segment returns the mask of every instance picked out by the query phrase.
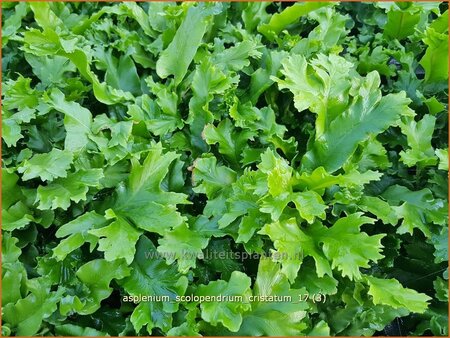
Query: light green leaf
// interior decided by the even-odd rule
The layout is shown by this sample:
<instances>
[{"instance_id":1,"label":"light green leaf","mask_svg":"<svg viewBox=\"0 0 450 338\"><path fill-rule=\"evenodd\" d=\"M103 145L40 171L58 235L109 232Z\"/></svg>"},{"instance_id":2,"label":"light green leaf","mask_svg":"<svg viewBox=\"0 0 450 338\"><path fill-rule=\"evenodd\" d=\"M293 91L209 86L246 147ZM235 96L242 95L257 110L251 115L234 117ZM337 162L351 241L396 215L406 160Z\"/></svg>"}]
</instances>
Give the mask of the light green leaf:
<instances>
[{"instance_id":1,"label":"light green leaf","mask_svg":"<svg viewBox=\"0 0 450 338\"><path fill-rule=\"evenodd\" d=\"M35 110L27 107L16 113L10 115L6 110L2 110L2 137L5 142L9 147L16 146L18 140L22 139L25 135L22 135L21 124L28 123L35 118Z\"/></svg>"},{"instance_id":2,"label":"light green leaf","mask_svg":"<svg viewBox=\"0 0 450 338\"><path fill-rule=\"evenodd\" d=\"M233 332L237 332L242 324L243 317L243 313L250 310L251 306L247 300L251 293L250 284L251 286L251 280L247 275L239 271L234 271L231 276L228 282L221 280L211 282L207 285L200 285L194 295L201 296L226 296L231 297L238 296L242 296L244 300L243 302L230 301L222 302L214 301L200 303L202 319L216 327L220 323Z\"/></svg>"},{"instance_id":3,"label":"light green leaf","mask_svg":"<svg viewBox=\"0 0 450 338\"><path fill-rule=\"evenodd\" d=\"M39 96L37 90L31 88L31 78L26 78L21 75L14 81L10 78L4 85L3 83L2 96L4 97L2 101L3 109L9 110L16 109L20 111L26 108L34 108L38 105L39 101Z\"/></svg>"},{"instance_id":4,"label":"light green leaf","mask_svg":"<svg viewBox=\"0 0 450 338\"><path fill-rule=\"evenodd\" d=\"M78 313L86 315L91 314L98 310L101 306L100 302L110 296L113 290L110 286L110 284L113 279L120 280L130 275L130 268L121 260L109 262L103 259L95 259L81 266L76 273L76 275L81 282L88 287L88 293L85 297L85 304L83 310Z\"/></svg>"},{"instance_id":5,"label":"light green leaf","mask_svg":"<svg viewBox=\"0 0 450 338\"><path fill-rule=\"evenodd\" d=\"M409 149L400 152L401 160L409 167L416 165L423 167L428 166L435 165L437 161L435 151L431 145L431 141L435 127L436 118L430 115L426 115L418 122L411 118L407 122L399 124L403 134L407 135L408 145Z\"/></svg>"},{"instance_id":6,"label":"light green leaf","mask_svg":"<svg viewBox=\"0 0 450 338\"><path fill-rule=\"evenodd\" d=\"M201 236L200 234L189 229L185 223L184 223L174 228L173 230L166 232L162 238L158 240L159 245L157 251L166 257L167 264L171 264L176 260L178 264L178 268L179 272L184 274L188 272L190 268L194 268L196 265L196 259L202 256L202 249L205 249L209 242L209 238Z\"/></svg>"},{"instance_id":7,"label":"light green leaf","mask_svg":"<svg viewBox=\"0 0 450 338\"><path fill-rule=\"evenodd\" d=\"M321 251L317 242L300 228L294 218L284 221L279 221L266 225L257 233L269 236L277 250L272 256L273 260L281 263L281 270L288 278L292 283L296 277L305 256L312 256L316 263L317 274L321 277L325 274L332 276L330 264Z\"/></svg>"},{"instance_id":8,"label":"light green leaf","mask_svg":"<svg viewBox=\"0 0 450 338\"><path fill-rule=\"evenodd\" d=\"M428 28L425 34L423 41L427 46L426 52L425 53L420 61L420 63L425 70L425 81L430 83L435 82L446 81L448 78L449 69L448 68L448 34L440 33L436 31L432 28Z\"/></svg>"},{"instance_id":9,"label":"light green leaf","mask_svg":"<svg viewBox=\"0 0 450 338\"><path fill-rule=\"evenodd\" d=\"M448 165L449 161L448 156L448 148L446 149L436 149L435 152L436 156L439 158L439 162L438 169L448 171Z\"/></svg>"},{"instance_id":10,"label":"light green leaf","mask_svg":"<svg viewBox=\"0 0 450 338\"><path fill-rule=\"evenodd\" d=\"M60 208L64 210L68 209L72 200L76 203L82 200L86 200L88 191L90 187L100 187L100 181L103 177L103 169L90 169L86 170L80 170L74 173L70 173L64 178L57 179L45 186L38 186L36 200L39 201L38 209L43 210Z\"/></svg>"},{"instance_id":11,"label":"light green leaf","mask_svg":"<svg viewBox=\"0 0 450 338\"><path fill-rule=\"evenodd\" d=\"M237 72L250 65L250 58L256 59L261 57L261 53L257 50L264 46L259 44L254 40L249 39L235 44L235 46L226 49L218 53L213 55L212 60L213 64L215 64L224 69L233 71Z\"/></svg>"},{"instance_id":12,"label":"light green leaf","mask_svg":"<svg viewBox=\"0 0 450 338\"><path fill-rule=\"evenodd\" d=\"M33 336L38 332L42 324L42 321L50 317L57 309L57 304L64 290L60 288L56 291L50 291L50 287L40 282L40 279L34 279L28 283L31 292L24 298L17 301L15 304L11 303L5 305L3 311L3 315L2 317L5 323L14 328L17 335L24 336Z\"/></svg>"},{"instance_id":13,"label":"light green leaf","mask_svg":"<svg viewBox=\"0 0 450 338\"><path fill-rule=\"evenodd\" d=\"M306 15L310 12L330 4L326 2L315 2L311 3L307 2L305 3L297 3L292 6L285 8L281 13L277 13L272 16L268 24L265 24L258 27L258 31L264 35L271 40L275 37L288 25L293 23L301 17Z\"/></svg>"},{"instance_id":14,"label":"light green leaf","mask_svg":"<svg viewBox=\"0 0 450 338\"><path fill-rule=\"evenodd\" d=\"M97 243L97 240L95 236L89 235L88 230L95 228L99 228L105 226L108 222L104 217L93 211L90 211L61 226L56 232L56 237L60 238L67 237L60 242L53 250L53 256L60 261L65 259L67 255L78 248L86 242L90 243L92 250Z\"/></svg>"},{"instance_id":15,"label":"light green leaf","mask_svg":"<svg viewBox=\"0 0 450 338\"><path fill-rule=\"evenodd\" d=\"M316 140L322 139L329 128L330 124L344 109L347 105L348 99L348 93L351 86L351 80L353 64L341 57L333 54L327 56L320 54L309 63L304 56L298 55L291 55L282 62L283 68L280 72L285 76L284 80L274 78L280 89L289 89L294 95L294 102L295 106L299 112L308 109L317 114L316 125Z\"/></svg>"},{"instance_id":16,"label":"light green leaf","mask_svg":"<svg viewBox=\"0 0 450 338\"><path fill-rule=\"evenodd\" d=\"M253 290L253 296L255 300L251 302L251 311L244 313L242 324L238 332L241 335L274 336L282 335L287 336L296 335L300 335L306 327L304 320L307 315L307 311L308 306L306 302L299 302L299 295L303 293L302 290L291 289L287 277L280 270L279 264L275 263L268 259L263 259L259 261L258 272ZM276 297L282 300L274 301L269 301L270 297Z\"/></svg>"},{"instance_id":17,"label":"light green leaf","mask_svg":"<svg viewBox=\"0 0 450 338\"><path fill-rule=\"evenodd\" d=\"M18 243L18 239L14 237L9 233L5 232L2 236L2 263L13 263L17 262L19 258L22 253L21 249L15 245Z\"/></svg>"},{"instance_id":18,"label":"light green leaf","mask_svg":"<svg viewBox=\"0 0 450 338\"><path fill-rule=\"evenodd\" d=\"M105 252L105 259L108 261L113 261L117 259L124 258L129 265L132 262L136 251L135 246L142 232L136 229L123 218L118 217L114 222L105 227L89 230L87 232L99 238L99 245L98 250Z\"/></svg>"},{"instance_id":19,"label":"light green leaf","mask_svg":"<svg viewBox=\"0 0 450 338\"><path fill-rule=\"evenodd\" d=\"M291 179L293 170L289 165L286 160L275 155L271 149L267 149L266 152L261 155L261 163L257 166L263 173L267 174L267 184L269 189L269 193L274 197L288 193L292 192L291 183Z\"/></svg>"},{"instance_id":20,"label":"light green leaf","mask_svg":"<svg viewBox=\"0 0 450 338\"><path fill-rule=\"evenodd\" d=\"M368 294L372 296L374 304L381 304L390 306L396 309L401 308L405 308L411 312L422 313L428 308L428 301L432 299L424 294L418 293L417 291L403 287L396 279L382 279L369 276L365 276L366 279L369 286Z\"/></svg>"},{"instance_id":21,"label":"light green leaf","mask_svg":"<svg viewBox=\"0 0 450 338\"><path fill-rule=\"evenodd\" d=\"M73 160L73 154L66 150L62 151L54 147L50 152L42 154L36 154L30 159L23 162L18 168L18 172L23 174L22 179L24 181L39 177L43 181L52 181L56 178L61 177L67 177L67 172Z\"/></svg>"},{"instance_id":22,"label":"light green leaf","mask_svg":"<svg viewBox=\"0 0 450 338\"><path fill-rule=\"evenodd\" d=\"M292 198L299 213L301 217L309 223L313 223L315 217L322 219L324 219L326 215L325 211L327 207L319 194L314 191L303 191L305 192L293 193Z\"/></svg>"},{"instance_id":23,"label":"light green leaf","mask_svg":"<svg viewBox=\"0 0 450 338\"><path fill-rule=\"evenodd\" d=\"M8 210L2 210L2 229L8 231L12 231L16 229L21 229L28 225L31 222L36 221L32 215L32 211L22 202L20 201L15 204L11 206Z\"/></svg>"},{"instance_id":24,"label":"light green leaf","mask_svg":"<svg viewBox=\"0 0 450 338\"><path fill-rule=\"evenodd\" d=\"M317 191L319 194L323 194L326 188L336 185L343 187L355 187L362 186L372 181L379 180L382 174L378 172L369 170L363 173L353 170L347 173L335 175L330 174L322 167L318 167L310 173L304 172L300 174L296 172L292 185L301 189L305 189Z\"/></svg>"},{"instance_id":25,"label":"light green leaf","mask_svg":"<svg viewBox=\"0 0 450 338\"><path fill-rule=\"evenodd\" d=\"M374 224L374 219L362 216L362 213L355 213L347 217L341 218L330 228L325 230L319 241L323 243L323 251L328 259L332 261L332 268L336 268L341 271L343 276L347 276L351 279L361 279L360 267L369 268L369 261L375 262L384 257L380 253L382 247L381 240L386 234L381 234L370 236L366 233L360 230L361 224Z\"/></svg>"}]
</instances>

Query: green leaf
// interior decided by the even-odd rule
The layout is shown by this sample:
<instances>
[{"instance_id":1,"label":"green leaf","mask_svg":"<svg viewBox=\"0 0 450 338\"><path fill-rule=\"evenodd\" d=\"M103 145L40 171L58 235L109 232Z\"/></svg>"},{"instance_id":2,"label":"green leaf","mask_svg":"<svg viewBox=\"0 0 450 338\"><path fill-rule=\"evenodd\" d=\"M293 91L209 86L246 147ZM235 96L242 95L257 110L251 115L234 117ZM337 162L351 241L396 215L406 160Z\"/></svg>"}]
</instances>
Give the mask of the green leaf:
<instances>
[{"instance_id":1,"label":"green leaf","mask_svg":"<svg viewBox=\"0 0 450 338\"><path fill-rule=\"evenodd\" d=\"M288 279L280 270L279 264L275 263L268 259L262 259L259 263L257 276L253 290L254 301L251 302L251 311L245 313L243 317L243 321L238 333L242 335L273 336L283 335L286 336L298 335L302 333L306 327L304 320L307 314L308 303L299 301L299 295L303 294L302 290L291 289ZM270 297L276 297L281 300L275 301L270 301Z\"/></svg>"},{"instance_id":2,"label":"green leaf","mask_svg":"<svg viewBox=\"0 0 450 338\"><path fill-rule=\"evenodd\" d=\"M439 158L439 162L438 169L448 171L448 165L449 161L448 156L448 148L446 149L436 149L435 152L436 156Z\"/></svg>"},{"instance_id":3,"label":"green leaf","mask_svg":"<svg viewBox=\"0 0 450 338\"><path fill-rule=\"evenodd\" d=\"M439 33L432 28L428 28L425 34L423 41L427 46L425 53L420 61L420 63L425 70L425 82L435 82L446 81L448 78L448 62L445 61L448 60L448 34Z\"/></svg>"},{"instance_id":4,"label":"green leaf","mask_svg":"<svg viewBox=\"0 0 450 338\"><path fill-rule=\"evenodd\" d=\"M229 70L237 72L250 65L250 58L257 58L261 57L261 53L257 50L262 46L257 44L255 40L244 40L244 41L237 43L233 47L227 48L221 52L213 55L212 62L220 67Z\"/></svg>"},{"instance_id":5,"label":"green leaf","mask_svg":"<svg viewBox=\"0 0 450 338\"><path fill-rule=\"evenodd\" d=\"M242 242L247 243L253 236L256 230L260 229L267 222L267 216L260 213L259 210L258 200L267 189L265 181L265 175L259 171L254 171L246 170L242 176L233 185L233 192L226 202L227 209L218 222L220 228L224 228L228 226L242 215L242 218L239 225L237 242Z\"/></svg>"},{"instance_id":6,"label":"green leaf","mask_svg":"<svg viewBox=\"0 0 450 338\"><path fill-rule=\"evenodd\" d=\"M57 84L61 85L67 72L75 72L76 69L74 64L70 62L68 58L60 56L46 57L39 57L28 53L25 57L26 61L32 66L34 74L39 78L44 86L49 86L53 84Z\"/></svg>"},{"instance_id":7,"label":"green leaf","mask_svg":"<svg viewBox=\"0 0 450 338\"><path fill-rule=\"evenodd\" d=\"M320 294L325 295L333 295L337 293L338 281L331 276L327 275L320 277L317 274L316 270L312 261L306 262L302 265L294 284L293 283L293 287L298 288L304 288L309 295L316 295Z\"/></svg>"},{"instance_id":8,"label":"green leaf","mask_svg":"<svg viewBox=\"0 0 450 338\"><path fill-rule=\"evenodd\" d=\"M17 109L20 111L26 108L35 108L38 104L38 94L37 90L31 88L31 78L26 78L21 75L14 81L10 79L5 83L2 93L3 98L3 108L7 110Z\"/></svg>"},{"instance_id":9,"label":"green leaf","mask_svg":"<svg viewBox=\"0 0 450 338\"><path fill-rule=\"evenodd\" d=\"M394 208L390 206L387 202L377 197L369 196L363 196L360 201L359 208L364 211L369 212L376 216L376 217L380 219L386 224L396 225L399 219Z\"/></svg>"},{"instance_id":10,"label":"green leaf","mask_svg":"<svg viewBox=\"0 0 450 338\"><path fill-rule=\"evenodd\" d=\"M179 156L173 152L168 152L164 154L161 144L157 144L148 150L148 154L142 165L136 160L132 160L132 167L127 184L119 184L117 191L117 201L112 209L117 216L131 220L135 226L144 230L161 234L164 234L166 230L175 227L184 223L184 219L177 211L176 204L187 204L186 195L179 193L164 191L161 187L161 183L163 179L167 174L169 170L169 165Z\"/></svg>"},{"instance_id":11,"label":"green leaf","mask_svg":"<svg viewBox=\"0 0 450 338\"><path fill-rule=\"evenodd\" d=\"M211 124L206 125L202 134L205 140L209 144L219 144L219 152L234 165L239 165L242 153L247 144L248 140L253 138L254 134L253 132L247 130L239 132L233 128L231 121L227 119L225 119L220 122L218 126L216 127Z\"/></svg>"},{"instance_id":12,"label":"green leaf","mask_svg":"<svg viewBox=\"0 0 450 338\"><path fill-rule=\"evenodd\" d=\"M93 228L99 228L105 226L108 222L104 217L91 210L58 228L55 235L59 238L67 237L61 241L53 250L53 256L60 261L65 259L67 255L78 248L86 242L91 243L91 248L92 250L97 243L97 239L93 236L89 235L88 231Z\"/></svg>"},{"instance_id":13,"label":"green leaf","mask_svg":"<svg viewBox=\"0 0 450 338\"><path fill-rule=\"evenodd\" d=\"M189 67L200 44L208 26L208 19L211 14L219 11L221 6L216 5L209 8L207 4L198 4L197 6L193 6L188 9L187 14L168 47L162 52L156 64L156 71L159 77L164 79L173 74L175 79L175 84L179 84L183 79Z\"/></svg>"},{"instance_id":14,"label":"green leaf","mask_svg":"<svg viewBox=\"0 0 450 338\"><path fill-rule=\"evenodd\" d=\"M301 217L309 223L313 223L315 216L324 220L326 215L325 211L327 207L319 194L314 191L306 191L304 192L294 193L292 198Z\"/></svg>"},{"instance_id":15,"label":"green leaf","mask_svg":"<svg viewBox=\"0 0 450 338\"><path fill-rule=\"evenodd\" d=\"M34 217L31 215L32 211L22 202L20 201L15 204L11 206L8 210L2 210L2 229L8 231L12 231L16 229L21 229L28 225L31 222L35 221Z\"/></svg>"},{"instance_id":16,"label":"green leaf","mask_svg":"<svg viewBox=\"0 0 450 338\"><path fill-rule=\"evenodd\" d=\"M374 224L374 219L362 216L362 213L355 213L347 217L341 218L330 228L325 231L320 240L323 244L323 251L328 258L332 263L332 268L336 268L341 271L343 276L347 276L351 279L361 279L360 267L369 268L369 261L375 262L384 257L380 253L382 247L381 240L386 234L381 234L370 236L360 230L361 224Z\"/></svg>"},{"instance_id":17,"label":"green leaf","mask_svg":"<svg viewBox=\"0 0 450 338\"><path fill-rule=\"evenodd\" d=\"M306 48L310 53L314 51L329 52L333 53L341 50L341 44L343 40L348 34L349 21L351 21L348 15L343 15L332 7L325 7L309 13L308 18L316 21L319 24L308 34L308 38L302 40L294 47L293 52L298 53Z\"/></svg>"},{"instance_id":18,"label":"green leaf","mask_svg":"<svg viewBox=\"0 0 450 338\"><path fill-rule=\"evenodd\" d=\"M177 311L178 307L178 303L174 301L177 295L183 295L187 286L187 278L178 273L176 265L172 265L168 266L164 260L158 256L158 253L150 240L142 235L137 245L135 258L133 262L130 266L131 270L130 276L119 282L129 296L139 296L143 295L160 297L165 296L169 297L169 301L163 301L141 302L134 310L131 316L131 321L137 333L146 324L147 330L150 333L153 327L160 327L165 333L170 329L172 322L172 318L171 314Z\"/></svg>"},{"instance_id":19,"label":"green leaf","mask_svg":"<svg viewBox=\"0 0 450 338\"><path fill-rule=\"evenodd\" d=\"M27 3L16 3L14 9L14 13L7 18L3 23L2 30L2 46L6 46L10 38L15 36L17 32L21 27L23 18L26 16L29 10Z\"/></svg>"},{"instance_id":20,"label":"green leaf","mask_svg":"<svg viewBox=\"0 0 450 338\"><path fill-rule=\"evenodd\" d=\"M347 173L335 175L330 174L322 167L318 167L310 173L306 172L299 174L298 172L293 179L293 186L299 189L307 189L316 191L320 194L324 193L325 189L337 185L349 188L362 186L372 181L379 180L382 175L378 172L369 170L363 173L353 170Z\"/></svg>"},{"instance_id":21,"label":"green leaf","mask_svg":"<svg viewBox=\"0 0 450 338\"><path fill-rule=\"evenodd\" d=\"M64 289L58 289L58 291L50 291L50 287L42 283L38 279L34 279L28 285L31 292L24 298L17 301L15 304L11 303L5 305L3 311L3 318L4 322L15 328L15 332L19 335L24 336L33 336L38 332L42 324L43 320L48 319L57 309L57 304Z\"/></svg>"},{"instance_id":22,"label":"green leaf","mask_svg":"<svg viewBox=\"0 0 450 338\"><path fill-rule=\"evenodd\" d=\"M412 111L408 107L410 100L406 98L405 93L389 94L386 96L382 97L381 92L378 88L380 84L380 79L378 73L371 72L361 84L358 90L357 95L347 110L332 121L322 135L316 133L316 139L304 157L304 167L310 169L314 169L321 165L329 172L334 172L339 169L342 165L353 153L356 149L358 144L367 139L372 135L376 135L385 130L392 125L396 125L402 115L410 115Z\"/></svg>"},{"instance_id":23,"label":"green leaf","mask_svg":"<svg viewBox=\"0 0 450 338\"><path fill-rule=\"evenodd\" d=\"M144 95L143 97L142 108L149 113L149 117L145 121L147 128L156 135L163 135L181 128L185 125L184 124L178 108L178 104L179 98L175 90L175 86L173 81L167 84L154 83L151 78L147 78L146 82L151 91L156 97L156 101L144 100Z\"/></svg>"},{"instance_id":24,"label":"green leaf","mask_svg":"<svg viewBox=\"0 0 450 338\"><path fill-rule=\"evenodd\" d=\"M166 257L167 264L171 264L176 260L178 264L178 268L179 272L184 274L188 272L190 268L194 268L196 265L196 259L202 257L202 249L205 249L210 239L207 237L200 236L200 234L189 229L185 223L184 224L179 225L172 230L165 233L163 237L158 241L159 245L157 251Z\"/></svg>"},{"instance_id":25,"label":"green leaf","mask_svg":"<svg viewBox=\"0 0 450 338\"><path fill-rule=\"evenodd\" d=\"M5 263L13 263L17 262L22 252L21 249L16 246L18 239L12 236L8 233L4 233L2 237L2 262Z\"/></svg>"},{"instance_id":26,"label":"green leaf","mask_svg":"<svg viewBox=\"0 0 450 338\"><path fill-rule=\"evenodd\" d=\"M288 193L292 191L291 186L291 179L293 170L289 165L286 160L275 155L271 149L267 149L266 152L261 155L261 163L257 166L263 173L267 174L267 184L270 194L275 197Z\"/></svg>"},{"instance_id":27,"label":"green leaf","mask_svg":"<svg viewBox=\"0 0 450 338\"><path fill-rule=\"evenodd\" d=\"M195 186L194 191L198 193L205 193L210 198L214 197L215 195L235 181L236 177L236 173L231 169L225 166L217 165L217 159L214 157L197 158L193 164L192 177L193 186Z\"/></svg>"},{"instance_id":28,"label":"green leaf","mask_svg":"<svg viewBox=\"0 0 450 338\"><path fill-rule=\"evenodd\" d=\"M441 228L438 234L433 234L430 239L431 242L434 246L435 252L434 251L435 260L434 258L435 263L440 263L448 261L448 227L444 227L442 228Z\"/></svg>"},{"instance_id":29,"label":"green leaf","mask_svg":"<svg viewBox=\"0 0 450 338\"><path fill-rule=\"evenodd\" d=\"M43 210L60 208L64 210L68 209L72 200L76 203L87 199L87 194L90 187L100 187L100 181L103 177L103 169L89 169L87 170L80 170L74 173L70 173L64 178L59 178L47 185L38 187L37 192L36 201L39 201L38 209Z\"/></svg>"},{"instance_id":30,"label":"green leaf","mask_svg":"<svg viewBox=\"0 0 450 338\"><path fill-rule=\"evenodd\" d=\"M208 246L205 251L206 255L201 254L200 258L202 258L205 264L209 270L219 272L222 279L229 279L232 273L233 272L242 269L242 264L238 261L239 257L235 257L231 254L233 250L231 246L232 242L230 238L225 238L218 240L211 240ZM245 256L241 257L241 261L245 259Z\"/></svg>"},{"instance_id":31,"label":"green leaf","mask_svg":"<svg viewBox=\"0 0 450 338\"><path fill-rule=\"evenodd\" d=\"M87 109L75 102L66 101L64 94L59 89L53 89L47 102L52 108L65 114L64 125L66 130L65 149L69 151L76 152L83 150L87 145L88 141L88 137L91 132L92 116L91 112Z\"/></svg>"},{"instance_id":32,"label":"green leaf","mask_svg":"<svg viewBox=\"0 0 450 338\"><path fill-rule=\"evenodd\" d=\"M262 57L261 63L265 65L265 67L256 69L251 75L250 85L249 92L250 97L249 98L252 103L255 104L262 93L268 89L274 82L273 78L277 73L281 66L282 60L288 55L286 51L270 50L264 51Z\"/></svg>"},{"instance_id":33,"label":"green leaf","mask_svg":"<svg viewBox=\"0 0 450 338\"><path fill-rule=\"evenodd\" d=\"M11 172L5 168L2 167L1 172L2 178L1 182L2 186L2 210L8 209L12 205L21 199L23 196L21 188L17 185L18 179L19 181L19 176L13 172Z\"/></svg>"},{"instance_id":34,"label":"green leaf","mask_svg":"<svg viewBox=\"0 0 450 338\"><path fill-rule=\"evenodd\" d=\"M293 23L301 17L306 15L310 12L330 4L326 2L315 2L313 3L297 3L292 6L285 8L281 13L277 13L272 16L268 24L265 24L258 27L258 31L267 37L267 38L272 39L278 34L287 26Z\"/></svg>"},{"instance_id":35,"label":"green leaf","mask_svg":"<svg viewBox=\"0 0 450 338\"><path fill-rule=\"evenodd\" d=\"M277 250L272 256L273 260L281 263L281 272L287 276L292 283L296 278L304 257L309 256L313 257L316 263L317 274L321 277L325 274L332 276L330 264L321 251L317 242L300 228L294 218L284 221L279 221L266 225L257 233L269 236Z\"/></svg>"},{"instance_id":36,"label":"green leaf","mask_svg":"<svg viewBox=\"0 0 450 338\"><path fill-rule=\"evenodd\" d=\"M113 279L120 280L130 275L130 268L124 264L123 260L118 260L110 262L103 259L95 259L81 266L76 273L76 275L81 282L88 287L88 293L85 300L86 302L83 308L79 313L84 315L93 313L99 309L101 305L100 302L110 296L113 290L110 286L110 284Z\"/></svg>"},{"instance_id":37,"label":"green leaf","mask_svg":"<svg viewBox=\"0 0 450 338\"><path fill-rule=\"evenodd\" d=\"M368 294L372 296L374 304L381 304L390 306L396 309L401 308L405 308L411 312L422 313L428 308L428 302L431 298L414 290L405 288L395 279L382 279L374 277L366 276L366 279L369 286Z\"/></svg>"},{"instance_id":38,"label":"green leaf","mask_svg":"<svg viewBox=\"0 0 450 338\"><path fill-rule=\"evenodd\" d=\"M112 55L112 50L110 49L106 51L100 48L96 50L96 55L98 59L98 69L106 70L105 77L105 82L112 87L126 92L130 92L134 95L142 94L140 80L135 65L130 55L124 55L118 59Z\"/></svg>"},{"instance_id":39,"label":"green leaf","mask_svg":"<svg viewBox=\"0 0 450 338\"><path fill-rule=\"evenodd\" d=\"M112 104L125 101L133 98L131 94L107 86L106 83L101 83L96 75L90 68L90 60L83 49L77 49L75 46L77 39L75 38L69 41L61 39L52 29L47 27L43 32L33 29L24 33L24 49L29 53L39 56L57 55L67 57L77 68L81 75L89 81L93 86L93 91L96 98L101 102L107 104ZM37 11L42 10L39 8L34 8Z\"/></svg>"},{"instance_id":40,"label":"green leaf","mask_svg":"<svg viewBox=\"0 0 450 338\"><path fill-rule=\"evenodd\" d=\"M426 115L418 122L414 121L414 119L411 119L405 123L400 123L401 132L407 136L409 149L400 152L401 160L409 167L416 165L423 167L428 166L435 165L437 161L434 149L431 144L436 118L430 115Z\"/></svg>"},{"instance_id":41,"label":"green leaf","mask_svg":"<svg viewBox=\"0 0 450 338\"><path fill-rule=\"evenodd\" d=\"M132 262L136 251L135 246L142 232L136 229L123 218L118 217L114 222L105 227L90 230L87 232L99 238L99 245L98 250L105 252L105 259L108 261L115 261L113 260L124 258L129 265Z\"/></svg>"},{"instance_id":42,"label":"green leaf","mask_svg":"<svg viewBox=\"0 0 450 338\"><path fill-rule=\"evenodd\" d=\"M58 335L65 336L105 336L108 335L104 332L95 329L90 327L84 327L72 324L65 324L63 325L59 325L55 327L55 330Z\"/></svg>"},{"instance_id":43,"label":"green leaf","mask_svg":"<svg viewBox=\"0 0 450 338\"><path fill-rule=\"evenodd\" d=\"M205 125L214 121L214 116L209 106L215 95L222 95L234 84L238 81L237 77L226 76L216 65L212 64L210 60L206 58L195 68L191 86L193 95L189 102L189 114L186 122L190 125L191 137L191 142L194 147L206 151L206 145L200 134L204 129Z\"/></svg>"},{"instance_id":44,"label":"green leaf","mask_svg":"<svg viewBox=\"0 0 450 338\"><path fill-rule=\"evenodd\" d=\"M67 177L67 171L70 167L73 160L73 155L69 150L62 151L54 147L50 152L43 154L36 154L30 159L23 162L18 168L18 172L23 174L22 179L24 181L39 177L43 181L52 181L56 178L61 177Z\"/></svg>"},{"instance_id":45,"label":"green leaf","mask_svg":"<svg viewBox=\"0 0 450 338\"><path fill-rule=\"evenodd\" d=\"M10 263L3 263L2 270L2 284L3 290L1 300L4 307L8 304L14 304L25 296L24 290L26 289L27 274L24 266L19 262L14 262Z\"/></svg>"},{"instance_id":46,"label":"green leaf","mask_svg":"<svg viewBox=\"0 0 450 338\"><path fill-rule=\"evenodd\" d=\"M433 282L434 287L436 291L436 295L437 299L443 302L446 302L448 299L448 283L443 279L439 277Z\"/></svg>"},{"instance_id":47,"label":"green leaf","mask_svg":"<svg viewBox=\"0 0 450 338\"><path fill-rule=\"evenodd\" d=\"M394 38L401 40L413 34L415 30L415 27L418 23L420 19L421 13L417 12L413 14L401 9L396 10L390 10L387 14L387 22L384 28L384 33L387 37Z\"/></svg>"},{"instance_id":48,"label":"green leaf","mask_svg":"<svg viewBox=\"0 0 450 338\"><path fill-rule=\"evenodd\" d=\"M426 188L419 191L412 191L405 187L398 185L390 186L383 194L383 196L392 206L393 204L398 218L402 218L403 220L397 232L401 234L408 233L413 234L414 229L416 228L423 232L429 238L431 234L430 223L445 225L447 218L448 208L442 200L434 198L431 191Z\"/></svg>"},{"instance_id":49,"label":"green leaf","mask_svg":"<svg viewBox=\"0 0 450 338\"><path fill-rule=\"evenodd\" d=\"M27 107L16 113L10 115L4 110L2 110L2 137L5 142L9 147L16 146L17 142L25 136L22 134L21 125L24 123L28 123L35 118L35 110Z\"/></svg>"},{"instance_id":50,"label":"green leaf","mask_svg":"<svg viewBox=\"0 0 450 338\"><path fill-rule=\"evenodd\" d=\"M202 319L214 326L220 323L231 331L236 332L238 331L242 323L243 317L243 313L250 310L251 306L246 299L251 295L251 288L250 290L251 280L247 275L239 271L234 271L231 276L228 282L221 280L211 282L207 285L200 285L194 295L201 296L229 296L227 297L243 296L244 302L229 301L225 302L214 301L206 302L202 302L200 305Z\"/></svg>"},{"instance_id":51,"label":"green leaf","mask_svg":"<svg viewBox=\"0 0 450 338\"><path fill-rule=\"evenodd\" d=\"M325 321L321 320L320 322L316 324L312 330L308 332L307 336L330 336L330 329L328 325Z\"/></svg>"},{"instance_id":52,"label":"green leaf","mask_svg":"<svg viewBox=\"0 0 450 338\"><path fill-rule=\"evenodd\" d=\"M22 250L16 245L18 243L18 239L12 236L7 232L2 233L2 287L4 288L2 294L2 303L4 307L9 303L13 304L22 299L25 293L26 287L27 274L24 266L19 260L20 255L22 254Z\"/></svg>"},{"instance_id":53,"label":"green leaf","mask_svg":"<svg viewBox=\"0 0 450 338\"><path fill-rule=\"evenodd\" d=\"M315 217L325 218L325 211L326 207L320 195L313 191L296 192L292 192L292 187L295 182L292 176L293 170L285 160L276 156L271 149L269 149L261 155L261 162L258 167L263 173L267 174L267 182L269 193L272 197L266 195L262 200L262 205L260 211L271 214L273 220L278 220L284 210L289 202L293 201L301 217L309 223L313 222Z\"/></svg>"},{"instance_id":54,"label":"green leaf","mask_svg":"<svg viewBox=\"0 0 450 338\"><path fill-rule=\"evenodd\" d=\"M280 72L285 76L285 80L275 79L280 89L289 89L294 95L294 104L298 111L301 112L308 109L317 114L316 127L316 140L324 139L326 131L330 128L330 124L343 110L347 106L348 98L348 93L351 86L351 80L353 64L341 57L332 54L328 56L320 54L309 63L302 55L294 55L290 56L282 62L283 68Z\"/></svg>"}]
</instances>

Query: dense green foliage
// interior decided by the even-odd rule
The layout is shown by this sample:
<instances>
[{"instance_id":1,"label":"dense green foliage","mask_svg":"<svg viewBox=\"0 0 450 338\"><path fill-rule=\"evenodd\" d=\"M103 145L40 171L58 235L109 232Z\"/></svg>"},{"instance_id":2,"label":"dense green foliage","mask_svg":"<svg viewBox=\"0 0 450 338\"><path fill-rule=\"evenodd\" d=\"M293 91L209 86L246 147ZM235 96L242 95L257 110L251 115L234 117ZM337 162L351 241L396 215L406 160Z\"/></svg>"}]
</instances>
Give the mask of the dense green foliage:
<instances>
[{"instance_id":1,"label":"dense green foliage","mask_svg":"<svg viewBox=\"0 0 450 338\"><path fill-rule=\"evenodd\" d=\"M3 335L369 335L447 335L448 273L448 117L448 12L446 3L161 3L2 2L2 305ZM176 296L244 296L243 302L178 300ZM129 302L127 296L167 296L169 300ZM274 295L291 301L268 301Z\"/></svg>"}]
</instances>

